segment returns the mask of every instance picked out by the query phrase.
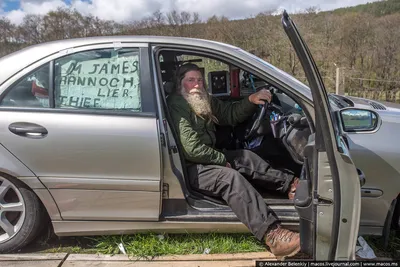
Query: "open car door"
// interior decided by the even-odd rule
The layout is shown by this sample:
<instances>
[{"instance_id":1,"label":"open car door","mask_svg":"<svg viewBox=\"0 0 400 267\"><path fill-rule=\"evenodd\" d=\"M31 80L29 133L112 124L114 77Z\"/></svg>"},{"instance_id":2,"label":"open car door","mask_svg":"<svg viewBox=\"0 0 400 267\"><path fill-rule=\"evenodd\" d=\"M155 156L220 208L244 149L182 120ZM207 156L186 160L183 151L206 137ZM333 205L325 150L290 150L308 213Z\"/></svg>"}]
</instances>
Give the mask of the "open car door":
<instances>
[{"instance_id":1,"label":"open car door","mask_svg":"<svg viewBox=\"0 0 400 267\"><path fill-rule=\"evenodd\" d=\"M309 144L305 151L305 158L300 185L295 197L295 205L300 217L300 227L302 247L302 251L312 254L315 260L355 260L355 248L359 227L361 200L360 183L356 168L351 159L346 144L338 133L336 121L331 112L326 90L316 65L307 46L300 35L294 23L285 11L282 18L282 24L299 58L309 83L313 98L315 113L315 134L310 137Z\"/></svg>"}]
</instances>

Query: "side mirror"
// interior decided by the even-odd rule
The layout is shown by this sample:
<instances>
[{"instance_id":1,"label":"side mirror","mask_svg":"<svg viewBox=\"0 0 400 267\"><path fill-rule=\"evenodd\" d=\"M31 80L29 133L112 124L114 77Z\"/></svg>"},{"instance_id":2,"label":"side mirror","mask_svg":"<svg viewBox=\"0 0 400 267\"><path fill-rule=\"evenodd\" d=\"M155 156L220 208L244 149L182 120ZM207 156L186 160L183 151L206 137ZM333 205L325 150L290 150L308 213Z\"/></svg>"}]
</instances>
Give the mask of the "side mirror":
<instances>
[{"instance_id":1,"label":"side mirror","mask_svg":"<svg viewBox=\"0 0 400 267\"><path fill-rule=\"evenodd\" d=\"M351 108L339 111L340 113L343 129L346 132L357 132L374 131L378 126L379 115L375 112L371 110Z\"/></svg>"},{"instance_id":2,"label":"side mirror","mask_svg":"<svg viewBox=\"0 0 400 267\"><path fill-rule=\"evenodd\" d=\"M366 181L365 175L361 170L357 168L357 172L359 176L360 184L361 187L365 185Z\"/></svg>"}]
</instances>

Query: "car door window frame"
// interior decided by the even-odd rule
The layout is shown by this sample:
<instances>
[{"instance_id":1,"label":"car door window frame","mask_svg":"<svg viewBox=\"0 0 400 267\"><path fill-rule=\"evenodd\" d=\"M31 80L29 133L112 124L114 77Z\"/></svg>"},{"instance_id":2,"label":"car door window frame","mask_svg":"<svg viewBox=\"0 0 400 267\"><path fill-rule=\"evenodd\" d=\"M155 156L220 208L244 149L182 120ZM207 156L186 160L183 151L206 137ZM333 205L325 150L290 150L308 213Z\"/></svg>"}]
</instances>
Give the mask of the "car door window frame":
<instances>
[{"instance_id":1,"label":"car door window frame","mask_svg":"<svg viewBox=\"0 0 400 267\"><path fill-rule=\"evenodd\" d=\"M190 54L194 54L197 56L207 57L212 59L217 60L229 65L233 65L242 70L247 71L266 81L275 87L280 89L299 104L302 103L301 108L303 109L304 113L308 120L311 134L315 132L314 119L309 110L313 108L313 106L308 104L309 100L303 96L292 93L295 89L282 83L270 76L268 72L259 68L250 62L230 54L225 53L216 49L185 45L155 44L151 44L151 45L153 76L154 74L155 88L157 89L156 96L161 99L160 104L160 114L165 114L165 118L169 118L168 111L162 111L162 109L167 109L166 99L166 95L163 87L161 71L159 59L160 52L165 51L175 51ZM197 195L186 184L185 177L185 169L183 169L183 175L178 169L171 160L171 166L175 175L178 177L185 195L191 195L189 194ZM181 163L184 167L184 161L182 161L183 156L181 156ZM176 134L172 133L176 143ZM249 55L244 54L245 58Z\"/></svg>"},{"instance_id":2,"label":"car door window frame","mask_svg":"<svg viewBox=\"0 0 400 267\"><path fill-rule=\"evenodd\" d=\"M170 51L176 51L189 54L196 54L196 56L208 57L212 59L217 60L229 65L233 65L245 71L249 72L266 81L276 88L278 88L288 95L291 99L296 99L296 101L303 110L306 116L309 120L309 125L313 133L315 130L315 123L309 111L310 105L310 100L299 94L292 93L296 90L278 80L272 76L270 76L268 72L255 66L252 62L246 61L231 54L224 53L223 51L216 50L211 48L207 48L195 46L182 45L160 44L153 43L151 44L154 61L155 66L153 67L155 72L155 78L158 83L162 80L160 72L159 63L157 57L161 51L165 50ZM160 91L164 89L162 87L159 83L158 87L161 87ZM310 108L314 108L312 104ZM248 57L245 53L242 54Z\"/></svg>"},{"instance_id":3,"label":"car door window frame","mask_svg":"<svg viewBox=\"0 0 400 267\"><path fill-rule=\"evenodd\" d=\"M149 59L148 43L114 43L110 42L105 44L90 45L79 47L66 49L50 55L35 63L26 67L8 79L1 87L6 87L1 94L0 101L13 89L15 85L22 80L28 75L49 63L49 77L50 81L49 86L49 107L38 108L34 107L4 107L0 106L0 110L38 111L43 112L75 113L88 114L120 115L131 116L156 117L156 104L154 94L154 84L150 74L151 72ZM81 52L102 49L113 49L111 48L117 49L121 48L128 49L138 49L139 55L139 66L140 71L139 75L140 83L141 111L139 112L126 111L122 110L92 109L75 109L55 108L55 89L54 78L55 80L54 65L56 60L69 55Z\"/></svg>"}]
</instances>

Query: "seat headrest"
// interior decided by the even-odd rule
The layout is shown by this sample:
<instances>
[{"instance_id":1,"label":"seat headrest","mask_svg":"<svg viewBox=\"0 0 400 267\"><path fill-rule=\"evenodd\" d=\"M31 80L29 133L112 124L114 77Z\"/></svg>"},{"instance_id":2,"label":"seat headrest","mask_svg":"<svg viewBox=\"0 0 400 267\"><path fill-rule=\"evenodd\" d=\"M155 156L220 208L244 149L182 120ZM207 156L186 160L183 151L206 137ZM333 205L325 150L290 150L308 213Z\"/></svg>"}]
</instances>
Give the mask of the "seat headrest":
<instances>
[{"instance_id":1,"label":"seat headrest","mask_svg":"<svg viewBox=\"0 0 400 267\"><path fill-rule=\"evenodd\" d=\"M167 95L168 95L174 92L175 84L172 82L165 82L164 86L164 90Z\"/></svg>"}]
</instances>

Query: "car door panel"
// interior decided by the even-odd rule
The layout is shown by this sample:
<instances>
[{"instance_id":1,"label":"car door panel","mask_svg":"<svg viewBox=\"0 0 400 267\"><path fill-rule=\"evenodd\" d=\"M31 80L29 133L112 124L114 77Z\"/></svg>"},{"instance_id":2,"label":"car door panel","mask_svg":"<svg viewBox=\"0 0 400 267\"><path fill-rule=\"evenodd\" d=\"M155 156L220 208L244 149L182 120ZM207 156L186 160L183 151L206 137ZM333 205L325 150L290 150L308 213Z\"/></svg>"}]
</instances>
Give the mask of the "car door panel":
<instances>
[{"instance_id":1,"label":"car door panel","mask_svg":"<svg viewBox=\"0 0 400 267\"><path fill-rule=\"evenodd\" d=\"M295 207L299 215L299 229L301 241L301 251L310 255L314 255L315 253L314 249L315 229L315 215L313 201L312 196L313 184L315 184L314 180L316 176L312 174L316 171L314 171L313 166L316 164L313 162L315 153L315 134L311 134L309 138L308 143L304 149L304 161L298 187L296 191L295 199L294 201Z\"/></svg>"},{"instance_id":2,"label":"car door panel","mask_svg":"<svg viewBox=\"0 0 400 267\"><path fill-rule=\"evenodd\" d=\"M118 220L157 220L159 213L158 209L160 200L160 182L156 180L120 179L113 179L105 178L99 179L89 178L78 178L42 177L41 180L51 192L58 205L63 218L66 220L110 220L110 218L118 218Z\"/></svg>"},{"instance_id":3,"label":"car door panel","mask_svg":"<svg viewBox=\"0 0 400 267\"><path fill-rule=\"evenodd\" d=\"M52 189L75 189L98 190L111 190L134 191L156 192L160 192L160 185L159 181L155 180L121 179L116 179L102 178L98 179L92 178L71 178L49 177L42 177L41 182L46 185L47 188Z\"/></svg>"},{"instance_id":4,"label":"car door panel","mask_svg":"<svg viewBox=\"0 0 400 267\"><path fill-rule=\"evenodd\" d=\"M147 44L109 44L83 47L61 51L56 58L51 54L48 61L19 77L11 77L15 82L6 88L2 87L0 127L0 136L1 144L39 178L51 193L59 208L63 219L80 220L158 220L161 207L161 154L158 121L155 114L154 92L149 73L150 71Z\"/></svg>"},{"instance_id":5,"label":"car door panel","mask_svg":"<svg viewBox=\"0 0 400 267\"><path fill-rule=\"evenodd\" d=\"M160 192L136 191L96 190L66 189L49 189L59 207L63 220L107 220L130 221L157 221L159 214Z\"/></svg>"},{"instance_id":6,"label":"car door panel","mask_svg":"<svg viewBox=\"0 0 400 267\"><path fill-rule=\"evenodd\" d=\"M0 120L0 138L9 151L13 154L38 176L49 189L60 208L61 216L65 219L89 218L105 219L109 218L120 219L157 219L160 203L160 153L157 122L155 118L144 116L104 116L94 115L55 113L49 113L3 112L4 116ZM47 136L41 139L34 139L12 134L6 126L19 121L24 121L44 126L48 131ZM126 215L120 217L105 213L104 210L121 210L121 199L130 199L132 211L138 211L130 217ZM96 204L100 193L103 197L98 200L103 205L103 217L97 216L95 207L86 210L82 216L72 216L68 215L83 209L79 205L89 207ZM153 211L144 216L140 215L141 203L146 207L151 206ZM90 199L96 199L95 203L83 203ZM100 199L109 199L106 206ZM70 201L82 203L72 205ZM120 193L115 190L128 191Z\"/></svg>"},{"instance_id":7,"label":"car door panel","mask_svg":"<svg viewBox=\"0 0 400 267\"><path fill-rule=\"evenodd\" d=\"M39 177L75 177L143 179L148 180L159 180L159 141L156 119L144 116L112 116L57 113L11 112L2 112L0 135L3 145ZM16 135L10 132L7 126L20 121L25 121L45 126L49 133L44 139L32 139ZM147 165L151 168L142 168Z\"/></svg>"},{"instance_id":8,"label":"car door panel","mask_svg":"<svg viewBox=\"0 0 400 267\"><path fill-rule=\"evenodd\" d=\"M284 28L302 65L311 89L316 117L316 130L312 169L316 171L313 175L314 179L312 196L314 209L315 239L313 255L315 260L355 260L355 248L359 225L361 200L360 183L356 168L350 157L348 150L344 141L337 133L330 107L326 91L317 67L306 44L288 14L284 12L282 22ZM307 223L303 218L299 224Z\"/></svg>"}]
</instances>

